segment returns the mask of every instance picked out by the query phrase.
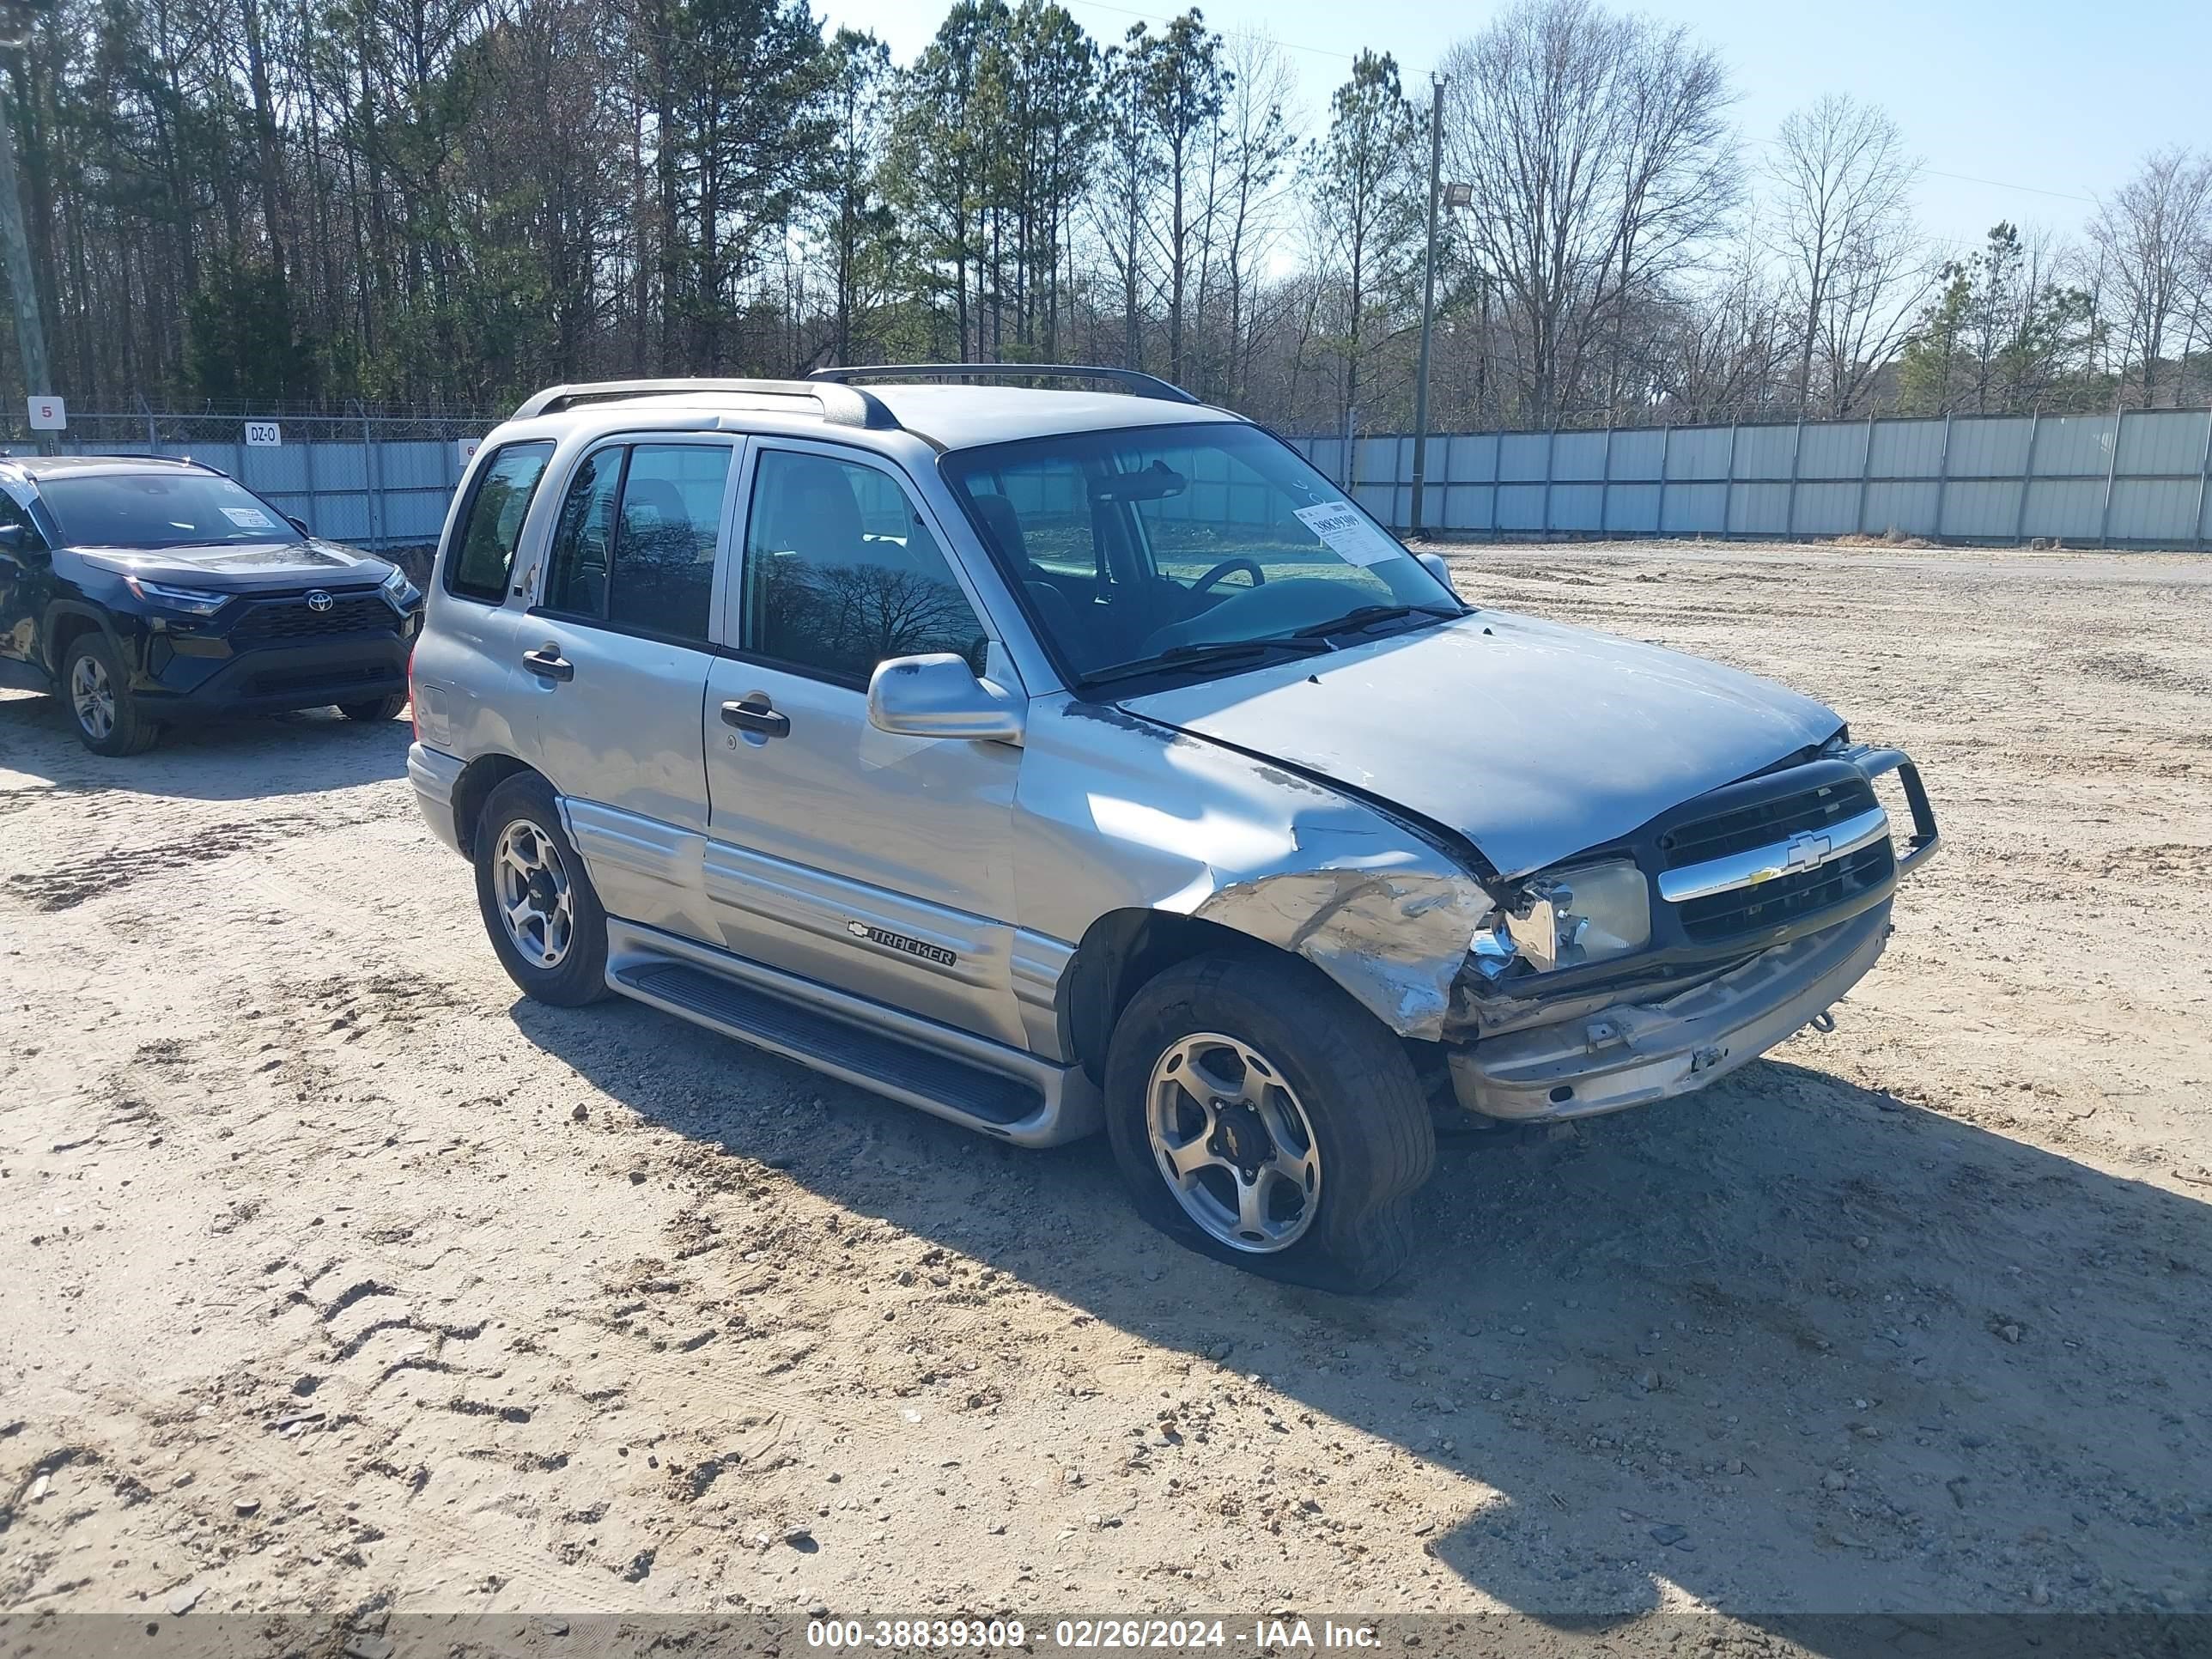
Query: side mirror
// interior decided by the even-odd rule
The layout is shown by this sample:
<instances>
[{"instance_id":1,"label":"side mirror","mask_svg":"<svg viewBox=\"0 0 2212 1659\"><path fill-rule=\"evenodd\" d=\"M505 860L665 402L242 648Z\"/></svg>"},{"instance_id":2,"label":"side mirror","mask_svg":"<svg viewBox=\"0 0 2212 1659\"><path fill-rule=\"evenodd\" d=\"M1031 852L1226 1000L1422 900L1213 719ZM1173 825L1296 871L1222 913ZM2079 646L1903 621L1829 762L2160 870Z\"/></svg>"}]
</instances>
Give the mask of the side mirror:
<instances>
[{"instance_id":1,"label":"side mirror","mask_svg":"<svg viewBox=\"0 0 2212 1659\"><path fill-rule=\"evenodd\" d=\"M18 562L31 558L42 556L46 550L37 537L25 526L18 524L0 526L0 554L3 554Z\"/></svg>"},{"instance_id":2,"label":"side mirror","mask_svg":"<svg viewBox=\"0 0 2212 1659\"><path fill-rule=\"evenodd\" d=\"M1023 711L1014 697L999 686L978 678L969 663L957 653L941 653L889 659L878 664L871 677L867 698L869 720L878 729L896 735L1020 743L1024 728Z\"/></svg>"},{"instance_id":3,"label":"side mirror","mask_svg":"<svg viewBox=\"0 0 2212 1659\"><path fill-rule=\"evenodd\" d=\"M311 537L313 532L307 521L298 516L286 515L287 522L303 537Z\"/></svg>"},{"instance_id":4,"label":"side mirror","mask_svg":"<svg viewBox=\"0 0 2212 1659\"><path fill-rule=\"evenodd\" d=\"M1425 568L1457 598L1448 562L1441 556L1433 552L1424 551L1415 555L1418 561Z\"/></svg>"}]
</instances>

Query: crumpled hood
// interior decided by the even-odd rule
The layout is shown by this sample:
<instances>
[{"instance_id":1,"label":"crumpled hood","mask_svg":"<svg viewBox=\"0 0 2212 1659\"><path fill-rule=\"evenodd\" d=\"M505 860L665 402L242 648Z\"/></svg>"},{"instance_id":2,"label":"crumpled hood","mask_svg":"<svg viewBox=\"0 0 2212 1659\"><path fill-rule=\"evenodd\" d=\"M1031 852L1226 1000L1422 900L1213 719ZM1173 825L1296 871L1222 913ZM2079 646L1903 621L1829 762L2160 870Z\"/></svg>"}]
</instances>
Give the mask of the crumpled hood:
<instances>
[{"instance_id":1,"label":"crumpled hood","mask_svg":"<svg viewBox=\"0 0 2212 1659\"><path fill-rule=\"evenodd\" d=\"M1634 830L1671 805L1745 776L1834 734L1842 722L1826 706L1766 681L1693 656L1581 629L1486 610L1443 626L1380 639L1324 657L1283 659L1243 673L1126 700L1128 711L1340 781L1465 834L1504 876L1524 873Z\"/></svg>"}]
</instances>

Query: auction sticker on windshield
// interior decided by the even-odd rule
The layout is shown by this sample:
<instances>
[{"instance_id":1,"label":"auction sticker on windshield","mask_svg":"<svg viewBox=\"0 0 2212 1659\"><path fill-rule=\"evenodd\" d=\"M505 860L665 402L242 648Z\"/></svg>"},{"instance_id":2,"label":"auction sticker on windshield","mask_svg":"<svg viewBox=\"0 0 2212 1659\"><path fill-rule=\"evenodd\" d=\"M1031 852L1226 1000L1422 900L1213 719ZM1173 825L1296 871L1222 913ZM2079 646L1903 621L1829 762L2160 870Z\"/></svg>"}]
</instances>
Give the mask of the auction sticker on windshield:
<instances>
[{"instance_id":1,"label":"auction sticker on windshield","mask_svg":"<svg viewBox=\"0 0 2212 1659\"><path fill-rule=\"evenodd\" d=\"M258 508L227 507L220 510L238 527L247 529L263 529L273 527L272 520Z\"/></svg>"},{"instance_id":2,"label":"auction sticker on windshield","mask_svg":"<svg viewBox=\"0 0 2212 1659\"><path fill-rule=\"evenodd\" d=\"M1403 554L1402 548L1346 502L1340 501L1294 509L1296 516L1317 537L1352 563L1368 567Z\"/></svg>"}]
</instances>

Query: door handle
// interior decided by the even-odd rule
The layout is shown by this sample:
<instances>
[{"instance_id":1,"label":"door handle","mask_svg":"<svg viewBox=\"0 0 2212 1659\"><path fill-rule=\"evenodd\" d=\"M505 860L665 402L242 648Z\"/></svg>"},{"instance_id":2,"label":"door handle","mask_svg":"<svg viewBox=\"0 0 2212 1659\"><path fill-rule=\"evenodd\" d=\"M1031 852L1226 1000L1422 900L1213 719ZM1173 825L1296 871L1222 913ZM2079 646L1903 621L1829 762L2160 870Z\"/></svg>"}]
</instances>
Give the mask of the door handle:
<instances>
[{"instance_id":1,"label":"door handle","mask_svg":"<svg viewBox=\"0 0 2212 1659\"><path fill-rule=\"evenodd\" d=\"M739 701L726 702L720 705L721 720L729 726L773 738L788 737L791 726L788 716L774 709L765 694L754 693Z\"/></svg>"},{"instance_id":2,"label":"door handle","mask_svg":"<svg viewBox=\"0 0 2212 1659\"><path fill-rule=\"evenodd\" d=\"M574 665L559 654L558 647L550 645L545 647L524 653L520 660L527 671L541 678L562 682L574 680Z\"/></svg>"}]
</instances>

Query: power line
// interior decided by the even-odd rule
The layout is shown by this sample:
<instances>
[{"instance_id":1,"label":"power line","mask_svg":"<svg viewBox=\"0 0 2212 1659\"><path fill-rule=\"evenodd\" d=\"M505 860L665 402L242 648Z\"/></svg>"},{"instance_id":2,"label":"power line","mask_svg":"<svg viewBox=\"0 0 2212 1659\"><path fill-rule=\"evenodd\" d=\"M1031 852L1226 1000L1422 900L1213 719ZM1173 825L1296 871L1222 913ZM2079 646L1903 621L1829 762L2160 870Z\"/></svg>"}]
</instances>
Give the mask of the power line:
<instances>
[{"instance_id":1,"label":"power line","mask_svg":"<svg viewBox=\"0 0 2212 1659\"><path fill-rule=\"evenodd\" d=\"M1175 20L1170 17L1108 3L1103 0L1064 0L1065 3L1083 6L1152 22L1168 24ZM1273 44L1290 49L1346 62L1357 62L1355 55L1269 38Z\"/></svg>"},{"instance_id":2,"label":"power line","mask_svg":"<svg viewBox=\"0 0 2212 1659\"><path fill-rule=\"evenodd\" d=\"M1924 172L1932 176L1994 187L2032 193L2092 205L2096 205L2094 198L2033 186L1955 173L1931 168L1923 168Z\"/></svg>"}]
</instances>

